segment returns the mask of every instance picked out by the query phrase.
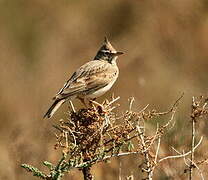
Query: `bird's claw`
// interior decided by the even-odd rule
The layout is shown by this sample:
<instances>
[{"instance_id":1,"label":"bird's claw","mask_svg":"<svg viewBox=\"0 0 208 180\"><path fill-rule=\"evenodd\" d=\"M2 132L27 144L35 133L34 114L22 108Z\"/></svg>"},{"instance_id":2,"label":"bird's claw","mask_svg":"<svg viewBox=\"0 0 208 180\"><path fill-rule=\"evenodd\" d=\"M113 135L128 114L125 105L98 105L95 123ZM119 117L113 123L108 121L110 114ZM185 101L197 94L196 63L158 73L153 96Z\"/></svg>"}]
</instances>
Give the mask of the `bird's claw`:
<instances>
[{"instance_id":1,"label":"bird's claw","mask_svg":"<svg viewBox=\"0 0 208 180\"><path fill-rule=\"evenodd\" d=\"M90 102L90 106L94 108L94 109L98 109L98 111L103 113L107 113L107 112L103 104L101 104L93 100L88 101Z\"/></svg>"}]
</instances>

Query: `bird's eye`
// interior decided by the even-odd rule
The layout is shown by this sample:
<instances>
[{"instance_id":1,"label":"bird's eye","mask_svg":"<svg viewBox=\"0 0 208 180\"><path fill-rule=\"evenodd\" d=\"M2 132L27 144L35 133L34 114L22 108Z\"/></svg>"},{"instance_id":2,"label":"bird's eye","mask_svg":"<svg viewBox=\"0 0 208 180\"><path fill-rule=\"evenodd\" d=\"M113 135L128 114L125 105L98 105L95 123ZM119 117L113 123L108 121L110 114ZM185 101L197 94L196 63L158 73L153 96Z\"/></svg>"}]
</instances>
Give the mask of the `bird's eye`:
<instances>
[{"instance_id":1,"label":"bird's eye","mask_svg":"<svg viewBox=\"0 0 208 180\"><path fill-rule=\"evenodd\" d=\"M111 53L107 51L103 53L106 55L109 55Z\"/></svg>"},{"instance_id":2,"label":"bird's eye","mask_svg":"<svg viewBox=\"0 0 208 180\"><path fill-rule=\"evenodd\" d=\"M108 56L112 53L111 52L107 50L103 50L100 52L102 52L104 56Z\"/></svg>"}]
</instances>

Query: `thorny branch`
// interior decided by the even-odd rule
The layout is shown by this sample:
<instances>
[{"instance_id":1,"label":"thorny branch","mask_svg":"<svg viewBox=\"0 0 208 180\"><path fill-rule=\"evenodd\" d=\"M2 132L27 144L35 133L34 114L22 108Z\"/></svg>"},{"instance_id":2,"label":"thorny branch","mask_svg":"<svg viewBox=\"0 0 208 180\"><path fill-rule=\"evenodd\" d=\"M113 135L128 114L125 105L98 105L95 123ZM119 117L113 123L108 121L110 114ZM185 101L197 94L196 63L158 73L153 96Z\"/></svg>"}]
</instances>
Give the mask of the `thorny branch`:
<instances>
[{"instance_id":1,"label":"thorny branch","mask_svg":"<svg viewBox=\"0 0 208 180\"><path fill-rule=\"evenodd\" d=\"M195 97L192 97L191 115L192 129L191 136L191 154L189 168L189 180L192 180L193 178L193 169L196 168L199 170L199 169L195 162L195 146L196 130L196 126L195 128L197 121L198 123L198 119L204 115L208 115L207 102L206 98L205 101L202 95L197 101ZM203 178L203 175L202 176Z\"/></svg>"},{"instance_id":2,"label":"thorny branch","mask_svg":"<svg viewBox=\"0 0 208 180\"><path fill-rule=\"evenodd\" d=\"M194 154L195 138L195 130L196 116L193 114L195 109L196 109L197 105L195 102L195 98L193 96L192 101L192 112L193 116L191 116L192 122L192 135L191 150L191 160L189 168L189 172L190 172L189 176L189 180L192 180L193 175L192 171L193 173L193 168L195 167L194 164Z\"/></svg>"},{"instance_id":3,"label":"thorny branch","mask_svg":"<svg viewBox=\"0 0 208 180\"><path fill-rule=\"evenodd\" d=\"M92 175L90 173L90 167L94 164L105 161L113 157L117 157L127 155L136 154L139 152L136 150L128 149L127 145L132 143L131 141L137 137L135 134L136 128L133 126L134 122L127 118L118 124L116 114L112 110L119 106L117 105L112 105L120 98L118 97L116 98L112 98L112 101L105 100L102 104L98 103L94 101L91 101L92 107L87 109L81 109L76 112L74 111L70 113L68 121L60 121L60 124L53 126L59 131L59 135L57 135L57 142L54 148L63 148L63 152L65 152L69 158L68 165L68 170L73 168L77 168L82 170L85 179L92 179Z\"/></svg>"},{"instance_id":4,"label":"thorny branch","mask_svg":"<svg viewBox=\"0 0 208 180\"><path fill-rule=\"evenodd\" d=\"M158 163L160 163L165 160L170 159L180 158L185 157L192 153L192 150L185 153L181 153L172 147L174 151L178 153L180 155L177 155L167 156L159 160ZM193 149L195 150L201 143L203 139L203 137L201 137L200 141L198 143Z\"/></svg>"},{"instance_id":5,"label":"thorny branch","mask_svg":"<svg viewBox=\"0 0 208 180\"><path fill-rule=\"evenodd\" d=\"M141 119L143 120L143 125L142 127L138 120L138 124L136 127L139 134L139 144L141 144L141 151L144 158L144 163L139 166L140 167L142 168L143 172L145 172L147 175L148 176L144 178L150 180L152 179L154 170L157 164L159 151L160 147L161 139L162 135L164 135L164 132L169 126L173 120L179 103L183 96L183 93L176 101L168 111L163 112L159 112L153 111L146 113L145 111L147 107L147 105L144 109L144 111L141 111L142 117ZM150 118L157 117L169 114L170 112L171 114L171 116L167 123L163 125L159 126L159 124L157 124L157 127L155 135L151 137L151 136L148 137L145 132L146 132L145 123L146 117ZM154 145L157 140L158 142L156 152L154 158L150 153L150 148Z\"/></svg>"},{"instance_id":6,"label":"thorny branch","mask_svg":"<svg viewBox=\"0 0 208 180\"><path fill-rule=\"evenodd\" d=\"M168 111L162 112L158 112L155 110L149 110L148 105L138 112L133 111L133 106L134 98L131 98L129 104L129 109L121 116L112 111L120 105L113 105L118 101L119 97L115 98L113 96L111 101L106 100L101 104L94 101L91 102L91 108L76 110L71 102L71 107L72 111L69 112L67 120L60 120L58 124L54 125L56 131L56 140L55 149L62 148L63 154L57 165L47 162L43 163L51 170L49 174L44 173L37 169L29 165L25 164L22 165L25 169L33 173L33 175L46 180L60 180L63 176L66 173L72 169L76 168L82 171L85 180L92 180L91 167L95 164L109 160L113 158L131 155L137 155L143 159L143 163L139 166L145 174L145 179L152 180L154 171L159 164L165 160L179 158L184 158L191 154L190 164L194 166L190 168L190 175L193 167L198 169L199 165L207 163L207 159L200 162L194 162L194 151L199 146L202 141L202 137L196 146L192 140L192 146L191 150L185 153L181 153L174 149L177 154L159 158L161 139L174 125L174 119L178 105L184 94L182 94L171 107ZM167 122L163 125L157 124L156 132L152 135L148 130L146 126L147 122L155 117L159 117L167 115L170 116ZM208 113L206 106L206 103L201 106L194 99L192 105L192 113L191 117L195 124L200 116Z\"/></svg>"}]
</instances>

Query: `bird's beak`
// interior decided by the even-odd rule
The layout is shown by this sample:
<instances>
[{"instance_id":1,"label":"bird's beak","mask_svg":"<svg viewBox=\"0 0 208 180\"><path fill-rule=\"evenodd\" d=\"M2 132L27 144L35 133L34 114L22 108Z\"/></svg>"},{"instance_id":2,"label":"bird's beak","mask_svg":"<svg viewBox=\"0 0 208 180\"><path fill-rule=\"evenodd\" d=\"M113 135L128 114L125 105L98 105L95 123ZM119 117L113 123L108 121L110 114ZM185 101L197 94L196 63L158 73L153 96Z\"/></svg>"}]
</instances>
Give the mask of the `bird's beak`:
<instances>
[{"instance_id":1,"label":"bird's beak","mask_svg":"<svg viewBox=\"0 0 208 180\"><path fill-rule=\"evenodd\" d=\"M119 51L113 54L116 56L119 56L125 53Z\"/></svg>"}]
</instances>

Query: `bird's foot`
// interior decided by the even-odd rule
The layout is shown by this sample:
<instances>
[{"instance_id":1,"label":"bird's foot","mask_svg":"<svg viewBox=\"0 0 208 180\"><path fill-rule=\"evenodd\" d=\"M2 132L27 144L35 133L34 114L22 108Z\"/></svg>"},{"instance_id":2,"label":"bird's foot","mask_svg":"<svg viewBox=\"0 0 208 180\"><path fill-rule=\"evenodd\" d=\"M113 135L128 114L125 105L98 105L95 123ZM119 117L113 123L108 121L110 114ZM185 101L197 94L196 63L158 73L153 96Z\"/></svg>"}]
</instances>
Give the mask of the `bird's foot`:
<instances>
[{"instance_id":1,"label":"bird's foot","mask_svg":"<svg viewBox=\"0 0 208 180\"><path fill-rule=\"evenodd\" d=\"M86 103L84 98L77 98L84 104L85 108L89 108L88 107Z\"/></svg>"},{"instance_id":2,"label":"bird's foot","mask_svg":"<svg viewBox=\"0 0 208 180\"><path fill-rule=\"evenodd\" d=\"M89 100L89 102L90 106L94 108L94 109L98 109L98 111L103 113L107 113L106 109L105 109L104 105L99 103L94 100Z\"/></svg>"}]
</instances>

